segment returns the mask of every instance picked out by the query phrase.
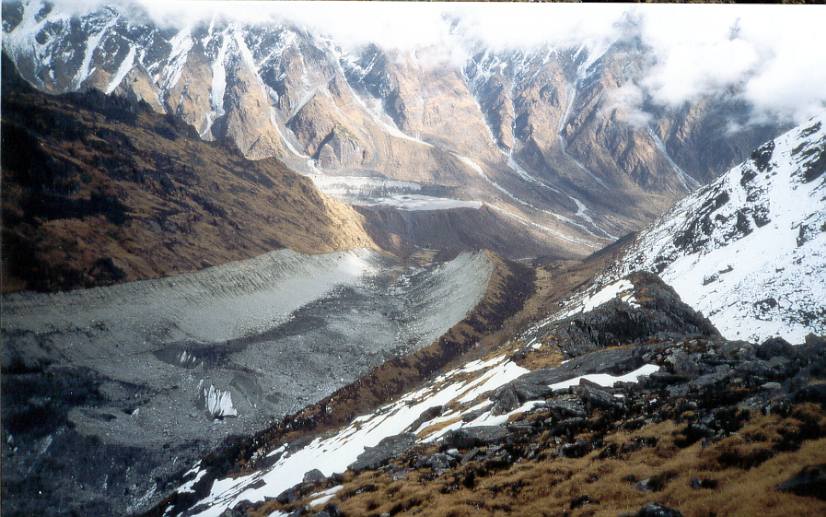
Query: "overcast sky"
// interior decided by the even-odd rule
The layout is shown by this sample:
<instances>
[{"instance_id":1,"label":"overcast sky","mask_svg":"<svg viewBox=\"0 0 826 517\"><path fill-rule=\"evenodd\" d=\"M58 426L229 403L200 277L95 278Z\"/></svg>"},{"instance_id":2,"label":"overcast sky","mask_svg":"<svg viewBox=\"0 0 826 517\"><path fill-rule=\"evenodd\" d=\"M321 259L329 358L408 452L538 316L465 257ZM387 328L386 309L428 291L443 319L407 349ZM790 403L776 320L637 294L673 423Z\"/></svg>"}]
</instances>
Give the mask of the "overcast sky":
<instances>
[{"instance_id":1,"label":"overcast sky","mask_svg":"<svg viewBox=\"0 0 826 517\"><path fill-rule=\"evenodd\" d=\"M372 42L384 47L404 50L435 49L447 63L458 64L477 41L496 48L522 48L545 43L565 45L585 43L594 47L617 40L633 26L655 53L656 63L640 85L632 85L622 94L633 99L646 92L659 104L676 105L710 92L741 86L745 98L756 106L758 114L773 114L800 120L816 109L823 109L826 96L826 6L694 5L645 5L441 3L341 2L182 2L153 0L141 2L156 23L176 26L211 17L215 12L239 21L255 23L272 19L286 19L331 37L346 47ZM63 7L89 10L89 1L69 0Z\"/></svg>"}]
</instances>

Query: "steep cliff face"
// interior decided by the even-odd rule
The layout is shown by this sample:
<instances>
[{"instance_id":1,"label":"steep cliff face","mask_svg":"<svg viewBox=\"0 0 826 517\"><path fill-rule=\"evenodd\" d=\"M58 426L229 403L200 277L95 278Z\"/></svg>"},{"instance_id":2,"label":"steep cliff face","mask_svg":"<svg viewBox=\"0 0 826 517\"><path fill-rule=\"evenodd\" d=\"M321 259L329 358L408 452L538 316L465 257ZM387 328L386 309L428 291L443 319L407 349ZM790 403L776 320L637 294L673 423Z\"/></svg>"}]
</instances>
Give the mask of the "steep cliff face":
<instances>
[{"instance_id":1,"label":"steep cliff face","mask_svg":"<svg viewBox=\"0 0 826 517\"><path fill-rule=\"evenodd\" d=\"M653 105L636 86L652 62L652 53L631 35L601 48L585 45L568 48L541 47L515 51L499 51L476 45L465 63L435 59L430 50L391 51L372 44L355 49L288 23L240 24L217 18L182 28L161 28L122 8L101 7L80 15L65 13L48 2L7 3L3 11L3 44L24 79L48 94L90 89L147 101L156 111L174 114L196 129L202 138L230 141L249 158L277 157L299 172L403 180L431 187L460 187L453 193L462 200L484 202L514 220L530 220L548 229L543 239L566 252L584 254L652 220L677 198L747 156L749 149L779 133L777 127L745 125L748 108L725 98L703 98L675 109Z\"/></svg>"},{"instance_id":2,"label":"steep cliff face","mask_svg":"<svg viewBox=\"0 0 826 517\"><path fill-rule=\"evenodd\" d=\"M363 227L363 218L349 206L319 193L309 179L293 173L274 158L250 162L231 146L205 142L188 126L174 117L158 115L146 104L139 105L94 91L53 97L31 89L15 76L13 66L4 59L2 113L3 151L3 291L68 289L165 276L229 262L285 247L308 253L375 246Z\"/></svg>"}]
</instances>

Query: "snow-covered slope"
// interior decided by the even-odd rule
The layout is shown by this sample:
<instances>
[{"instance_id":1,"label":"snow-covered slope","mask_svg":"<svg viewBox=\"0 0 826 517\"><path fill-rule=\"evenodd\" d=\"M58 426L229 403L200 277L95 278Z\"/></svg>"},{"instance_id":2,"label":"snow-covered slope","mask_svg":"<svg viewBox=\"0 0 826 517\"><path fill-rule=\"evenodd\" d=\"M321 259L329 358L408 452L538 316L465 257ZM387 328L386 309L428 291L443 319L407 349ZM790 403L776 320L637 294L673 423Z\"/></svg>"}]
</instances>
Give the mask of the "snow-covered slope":
<instances>
[{"instance_id":1,"label":"snow-covered slope","mask_svg":"<svg viewBox=\"0 0 826 517\"><path fill-rule=\"evenodd\" d=\"M781 336L792 342L800 342L808 332L826 333L826 158L826 112L756 149L749 160L731 169L715 182L685 198L651 227L642 233L611 276L618 277L639 269L656 272L677 291L684 301L707 316L727 338L757 341L772 336Z\"/></svg>"},{"instance_id":2,"label":"snow-covered slope","mask_svg":"<svg viewBox=\"0 0 826 517\"><path fill-rule=\"evenodd\" d=\"M424 387L370 413L356 417L351 424L326 436L319 436L303 447L287 444L263 454L274 459L264 468L244 476L216 479L212 484L207 496L197 502L192 514L202 517L218 516L243 501L255 503L277 495L301 482L307 472L317 468L326 477L349 469L360 470L370 463L363 455L372 448L380 449L394 447L402 451L418 443L435 442L451 431L475 428L491 429L504 424L513 416L531 411L546 404L539 396L509 411L497 412L491 397L495 390L530 372L516 364L504 354L485 360L475 360L438 377ZM561 369L556 376L564 380L548 385L549 390L562 390L578 385L583 378L600 385L610 387L619 382L635 383L641 378L659 370L659 366L648 364L619 376L602 373L574 376ZM186 482L178 488L177 493L193 492L192 487L207 471L199 462L185 474ZM173 506L165 508L165 514L174 515L181 510Z\"/></svg>"}]
</instances>

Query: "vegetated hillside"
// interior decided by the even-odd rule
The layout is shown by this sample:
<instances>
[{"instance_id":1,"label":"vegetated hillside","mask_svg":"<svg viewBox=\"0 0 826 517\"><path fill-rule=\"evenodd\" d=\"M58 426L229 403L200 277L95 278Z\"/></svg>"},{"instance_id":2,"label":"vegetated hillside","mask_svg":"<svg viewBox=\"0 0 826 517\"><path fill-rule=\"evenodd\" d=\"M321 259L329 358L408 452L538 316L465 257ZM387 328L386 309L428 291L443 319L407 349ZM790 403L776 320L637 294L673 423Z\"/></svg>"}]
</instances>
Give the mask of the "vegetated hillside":
<instances>
[{"instance_id":1,"label":"vegetated hillside","mask_svg":"<svg viewBox=\"0 0 826 517\"><path fill-rule=\"evenodd\" d=\"M147 106L97 92L53 96L38 92L19 79L12 64L4 56L2 75L3 292L25 289L45 291L110 284L192 271L286 247L309 254L374 245L362 226L362 217L349 207L319 193L311 181L292 172L275 159L248 161L234 147L202 141L189 126L173 117L160 116Z\"/></svg>"}]
</instances>

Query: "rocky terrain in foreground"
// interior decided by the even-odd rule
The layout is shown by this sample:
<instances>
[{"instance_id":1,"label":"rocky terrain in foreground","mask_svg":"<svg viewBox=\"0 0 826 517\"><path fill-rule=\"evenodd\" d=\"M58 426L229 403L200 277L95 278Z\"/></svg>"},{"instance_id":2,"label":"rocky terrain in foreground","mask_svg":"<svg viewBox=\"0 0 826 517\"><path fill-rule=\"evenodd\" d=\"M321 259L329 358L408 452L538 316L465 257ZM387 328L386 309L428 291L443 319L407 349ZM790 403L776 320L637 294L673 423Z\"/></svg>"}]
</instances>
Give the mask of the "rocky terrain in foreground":
<instances>
[{"instance_id":1,"label":"rocky terrain in foreground","mask_svg":"<svg viewBox=\"0 0 826 517\"><path fill-rule=\"evenodd\" d=\"M628 515L672 517L680 515L814 515L826 511L826 383L826 341L814 337L796 348L779 339L759 345L701 338L651 343L596 352L578 359L577 366L541 369L528 374L530 384L515 382L494 393L494 410L504 415L527 400L536 400L533 409L496 426L482 426L450 431L438 443L415 445L415 434L390 437L365 453L344 474L328 477L308 475L305 481L260 505L240 505L229 515L301 515L493 515ZM608 388L585 379L570 388L552 391L546 386L582 372L620 374L645 363L659 365L659 370L635 383L619 382Z\"/></svg>"},{"instance_id":2,"label":"rocky terrain in foreground","mask_svg":"<svg viewBox=\"0 0 826 517\"><path fill-rule=\"evenodd\" d=\"M778 338L759 344L723 339L709 321L681 302L674 292L651 274L629 276L627 288L586 311L563 318L539 333L533 327L458 368L446 372L394 402L359 417L341 429L316 436L286 433L262 435L253 448L220 453L189 471L177 493L150 515L456 515L485 514L544 515L698 515L766 512L770 515L815 514L825 510L823 465L826 461L826 340L812 335L796 347Z\"/></svg>"}]
</instances>

